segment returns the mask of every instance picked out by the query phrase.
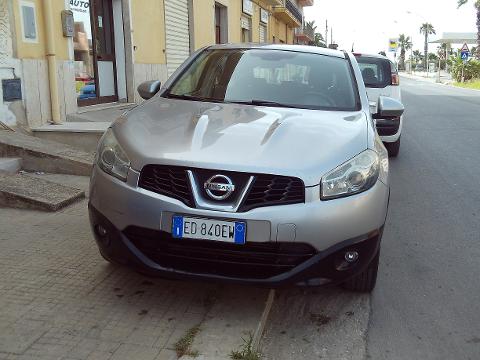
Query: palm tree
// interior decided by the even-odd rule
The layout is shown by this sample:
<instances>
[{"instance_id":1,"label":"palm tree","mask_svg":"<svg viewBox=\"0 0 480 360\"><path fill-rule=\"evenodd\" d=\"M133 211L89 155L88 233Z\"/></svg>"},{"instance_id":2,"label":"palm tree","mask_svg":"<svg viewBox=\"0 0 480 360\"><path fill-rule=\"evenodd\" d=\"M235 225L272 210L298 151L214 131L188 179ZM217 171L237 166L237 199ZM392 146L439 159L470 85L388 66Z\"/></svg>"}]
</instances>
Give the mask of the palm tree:
<instances>
[{"instance_id":1,"label":"palm tree","mask_svg":"<svg viewBox=\"0 0 480 360\"><path fill-rule=\"evenodd\" d=\"M417 63L422 60L422 55L420 51L418 50L414 50L413 53L413 58L414 56L415 63Z\"/></svg>"},{"instance_id":2,"label":"palm tree","mask_svg":"<svg viewBox=\"0 0 480 360\"><path fill-rule=\"evenodd\" d=\"M477 27L477 45L475 55L476 58L480 60L480 0L475 0L474 5L476 9L477 13L477 19L476 23ZM468 0L457 0L458 2L458 7L462 6L468 2Z\"/></svg>"},{"instance_id":3,"label":"palm tree","mask_svg":"<svg viewBox=\"0 0 480 360\"><path fill-rule=\"evenodd\" d=\"M401 49L400 54L399 68L402 70L406 69L405 68L405 57L406 51L410 50L412 47L412 43L410 37L406 36L404 35L406 34L400 34L398 43Z\"/></svg>"},{"instance_id":4,"label":"palm tree","mask_svg":"<svg viewBox=\"0 0 480 360\"><path fill-rule=\"evenodd\" d=\"M317 28L317 26L315 24L315 20L311 21L307 21L305 25L305 26L314 30L314 32Z\"/></svg>"},{"instance_id":5,"label":"palm tree","mask_svg":"<svg viewBox=\"0 0 480 360\"><path fill-rule=\"evenodd\" d=\"M425 38L424 49L424 68L427 69L428 49L428 36L431 34L436 34L436 32L432 24L428 23L424 23L420 28L420 34L424 34Z\"/></svg>"},{"instance_id":6,"label":"palm tree","mask_svg":"<svg viewBox=\"0 0 480 360\"><path fill-rule=\"evenodd\" d=\"M312 21L306 21L304 25L305 29L311 29L311 30L314 35L314 39L308 43L311 45L319 47L326 47L324 43L324 41L323 37L321 33L316 33L317 25L316 27L315 22L314 20Z\"/></svg>"}]
</instances>

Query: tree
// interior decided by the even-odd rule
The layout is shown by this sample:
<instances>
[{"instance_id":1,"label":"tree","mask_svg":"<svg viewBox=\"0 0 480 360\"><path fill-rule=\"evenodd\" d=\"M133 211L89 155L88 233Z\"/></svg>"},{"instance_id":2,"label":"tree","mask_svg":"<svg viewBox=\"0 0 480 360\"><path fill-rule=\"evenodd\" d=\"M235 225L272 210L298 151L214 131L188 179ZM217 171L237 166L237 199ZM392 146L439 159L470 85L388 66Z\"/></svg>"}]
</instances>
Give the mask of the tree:
<instances>
[{"instance_id":1,"label":"tree","mask_svg":"<svg viewBox=\"0 0 480 360\"><path fill-rule=\"evenodd\" d=\"M422 55L420 51L421 50L415 50L413 51L413 55L415 62L416 63L417 63L421 61L422 61L423 56Z\"/></svg>"},{"instance_id":2,"label":"tree","mask_svg":"<svg viewBox=\"0 0 480 360\"><path fill-rule=\"evenodd\" d=\"M306 29L311 29L312 33L314 33L314 37L313 41L312 41L308 44L311 45L319 47L326 47L324 39L321 33L317 33L316 31L317 27L314 20L312 21L306 22L304 26L305 26Z\"/></svg>"},{"instance_id":3,"label":"tree","mask_svg":"<svg viewBox=\"0 0 480 360\"><path fill-rule=\"evenodd\" d=\"M475 56L479 61L480 59L480 0L475 0L474 5L475 8L477 13L477 19L476 23L477 27L477 45L475 53L474 51ZM468 0L457 0L458 2L458 7L462 6L468 2Z\"/></svg>"},{"instance_id":4,"label":"tree","mask_svg":"<svg viewBox=\"0 0 480 360\"><path fill-rule=\"evenodd\" d=\"M314 46L326 48L326 44L324 39L321 33L315 33L314 36L315 38L313 44Z\"/></svg>"},{"instance_id":5,"label":"tree","mask_svg":"<svg viewBox=\"0 0 480 360\"><path fill-rule=\"evenodd\" d=\"M425 38L424 47L424 64L423 64L425 69L427 68L428 48L428 36L431 34L436 34L436 32L432 24L428 23L424 23L420 28L420 34L424 34ZM458 1L462 1L464 0L460 0Z\"/></svg>"},{"instance_id":6,"label":"tree","mask_svg":"<svg viewBox=\"0 0 480 360\"><path fill-rule=\"evenodd\" d=\"M404 70L405 70L405 59L406 51L410 50L412 47L412 43L410 37L406 36L404 35L406 34L401 34L399 37L399 41L398 43L400 47L400 52L399 69Z\"/></svg>"}]
</instances>

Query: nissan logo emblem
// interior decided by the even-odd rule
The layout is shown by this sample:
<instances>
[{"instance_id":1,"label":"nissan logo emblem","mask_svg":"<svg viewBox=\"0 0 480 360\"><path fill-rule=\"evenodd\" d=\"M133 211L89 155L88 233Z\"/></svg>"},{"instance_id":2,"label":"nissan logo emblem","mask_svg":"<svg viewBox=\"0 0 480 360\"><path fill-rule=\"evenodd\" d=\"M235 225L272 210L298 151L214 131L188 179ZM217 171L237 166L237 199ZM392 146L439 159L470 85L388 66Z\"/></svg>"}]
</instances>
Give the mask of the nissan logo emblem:
<instances>
[{"instance_id":1,"label":"nissan logo emblem","mask_svg":"<svg viewBox=\"0 0 480 360\"><path fill-rule=\"evenodd\" d=\"M204 184L204 188L208 196L215 200L224 200L228 198L235 190L235 186L230 178L224 175L214 175L207 180Z\"/></svg>"}]
</instances>

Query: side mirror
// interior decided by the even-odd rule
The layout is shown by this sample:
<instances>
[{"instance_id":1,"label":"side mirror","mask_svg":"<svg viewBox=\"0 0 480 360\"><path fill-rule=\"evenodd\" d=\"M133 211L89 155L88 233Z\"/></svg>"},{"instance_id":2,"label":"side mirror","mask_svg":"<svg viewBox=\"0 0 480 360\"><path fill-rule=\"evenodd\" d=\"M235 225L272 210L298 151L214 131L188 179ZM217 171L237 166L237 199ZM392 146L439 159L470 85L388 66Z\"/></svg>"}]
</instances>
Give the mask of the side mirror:
<instances>
[{"instance_id":1,"label":"side mirror","mask_svg":"<svg viewBox=\"0 0 480 360\"><path fill-rule=\"evenodd\" d=\"M137 90L139 94L143 99L147 100L151 98L159 91L161 86L161 82L158 80L154 80L152 81L147 81L143 82L138 86Z\"/></svg>"},{"instance_id":2,"label":"side mirror","mask_svg":"<svg viewBox=\"0 0 480 360\"><path fill-rule=\"evenodd\" d=\"M374 116L374 118L381 119L386 119L400 117L404 112L404 108L403 104L396 100L388 97L380 96L378 100L378 112Z\"/></svg>"}]
</instances>

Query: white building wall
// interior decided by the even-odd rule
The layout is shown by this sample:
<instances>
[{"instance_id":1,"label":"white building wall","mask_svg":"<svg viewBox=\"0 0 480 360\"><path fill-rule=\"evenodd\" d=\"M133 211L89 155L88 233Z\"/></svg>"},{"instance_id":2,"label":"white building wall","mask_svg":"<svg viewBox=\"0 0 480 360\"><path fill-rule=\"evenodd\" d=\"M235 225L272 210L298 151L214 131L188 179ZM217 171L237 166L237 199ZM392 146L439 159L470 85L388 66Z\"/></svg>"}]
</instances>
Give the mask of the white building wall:
<instances>
[{"instance_id":1,"label":"white building wall","mask_svg":"<svg viewBox=\"0 0 480 360\"><path fill-rule=\"evenodd\" d=\"M21 77L21 65L19 61L13 58L13 39L10 15L11 13L10 9L11 5L10 1L6 0L0 0L0 80L5 79L12 79L16 77ZM0 84L0 121L9 126L16 126L18 122L25 122L24 101L4 102L3 99L3 90Z\"/></svg>"}]
</instances>

